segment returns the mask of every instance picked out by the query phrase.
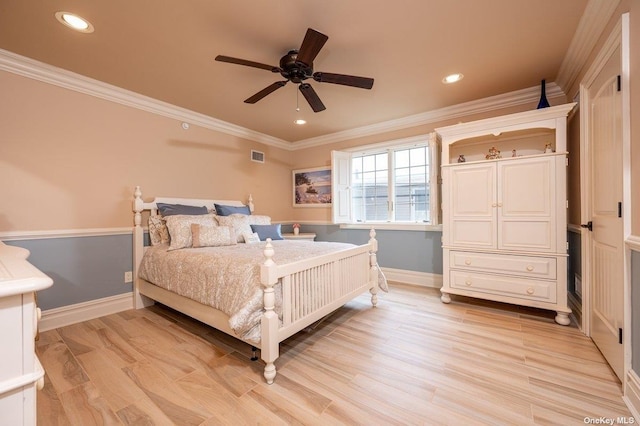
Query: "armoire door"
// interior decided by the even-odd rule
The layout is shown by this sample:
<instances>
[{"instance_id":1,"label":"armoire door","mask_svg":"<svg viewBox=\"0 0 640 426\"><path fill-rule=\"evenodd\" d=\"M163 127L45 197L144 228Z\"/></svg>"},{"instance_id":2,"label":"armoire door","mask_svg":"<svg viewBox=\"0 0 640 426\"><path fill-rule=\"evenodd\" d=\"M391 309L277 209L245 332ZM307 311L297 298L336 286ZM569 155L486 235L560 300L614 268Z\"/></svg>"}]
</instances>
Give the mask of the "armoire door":
<instances>
[{"instance_id":1,"label":"armoire door","mask_svg":"<svg viewBox=\"0 0 640 426\"><path fill-rule=\"evenodd\" d=\"M555 175L557 156L546 156L509 161L498 162L497 214L498 230L498 248L502 250L513 250L539 252L556 252L555 185L556 181Z\"/></svg>"},{"instance_id":2,"label":"armoire door","mask_svg":"<svg viewBox=\"0 0 640 426\"><path fill-rule=\"evenodd\" d=\"M448 240L444 242L453 246L459 246L467 248L496 248L496 173L495 162L489 162L485 164L468 164L461 166L447 167L442 178L450 180L449 191L446 197L448 201L446 207L448 211L442 214L448 215Z\"/></svg>"}]
</instances>

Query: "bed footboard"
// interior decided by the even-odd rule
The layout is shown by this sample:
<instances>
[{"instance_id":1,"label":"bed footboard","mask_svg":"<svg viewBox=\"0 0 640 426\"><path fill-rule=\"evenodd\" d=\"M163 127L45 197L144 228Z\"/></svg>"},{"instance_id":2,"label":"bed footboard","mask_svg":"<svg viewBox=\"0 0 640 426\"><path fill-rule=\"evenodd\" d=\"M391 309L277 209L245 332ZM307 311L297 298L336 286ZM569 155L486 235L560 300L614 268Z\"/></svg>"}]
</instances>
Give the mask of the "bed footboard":
<instances>
[{"instance_id":1,"label":"bed footboard","mask_svg":"<svg viewBox=\"0 0 640 426\"><path fill-rule=\"evenodd\" d=\"M269 239L264 251L265 261L261 268L261 282L264 288L264 311L261 322L261 357L266 363L264 374L267 383L273 383L276 373L274 362L279 357L279 343L294 334L329 314L366 290L371 291L371 302L374 307L377 303L378 281L378 270L376 257L377 243L373 228L370 233L370 239L367 244L308 260L280 266L273 261L274 249ZM282 325L275 311L275 295L273 286L280 281L282 287Z\"/></svg>"}]
</instances>

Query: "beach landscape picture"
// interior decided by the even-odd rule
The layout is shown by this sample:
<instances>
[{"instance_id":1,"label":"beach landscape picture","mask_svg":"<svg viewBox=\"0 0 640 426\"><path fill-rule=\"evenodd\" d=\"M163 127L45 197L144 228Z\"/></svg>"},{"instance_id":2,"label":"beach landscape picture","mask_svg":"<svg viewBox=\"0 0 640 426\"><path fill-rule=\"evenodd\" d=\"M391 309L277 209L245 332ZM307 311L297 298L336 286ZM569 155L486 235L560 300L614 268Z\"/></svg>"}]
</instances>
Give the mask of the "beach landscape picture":
<instances>
[{"instance_id":1,"label":"beach landscape picture","mask_svg":"<svg viewBox=\"0 0 640 426\"><path fill-rule=\"evenodd\" d=\"M293 203L294 207L322 207L331 205L331 169L324 167L309 169L293 171L293 183L294 187L293 196L294 201Z\"/></svg>"}]
</instances>

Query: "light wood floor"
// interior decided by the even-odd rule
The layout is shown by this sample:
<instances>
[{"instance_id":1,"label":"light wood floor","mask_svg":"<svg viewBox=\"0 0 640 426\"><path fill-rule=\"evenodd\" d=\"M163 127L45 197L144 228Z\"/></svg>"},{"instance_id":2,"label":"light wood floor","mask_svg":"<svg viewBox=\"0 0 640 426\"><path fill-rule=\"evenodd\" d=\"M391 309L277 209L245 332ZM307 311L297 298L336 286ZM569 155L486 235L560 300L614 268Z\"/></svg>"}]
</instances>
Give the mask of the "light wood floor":
<instances>
[{"instance_id":1,"label":"light wood floor","mask_svg":"<svg viewBox=\"0 0 640 426\"><path fill-rule=\"evenodd\" d=\"M275 384L268 386L262 376L263 362L250 362L250 347L210 328L161 306L128 311L42 333L36 348L46 372L45 388L38 393L38 423L42 425L70 424L85 426L95 424L219 425L270 424L461 425L524 425L533 424L584 425L584 418L631 416L621 399L621 386L592 342L575 327L563 327L552 322L553 313L457 298L450 306L440 303L438 290L392 285L390 293L381 295L378 307L372 309L367 296L361 296L325 320L312 333L301 332L282 345Z\"/></svg>"}]
</instances>

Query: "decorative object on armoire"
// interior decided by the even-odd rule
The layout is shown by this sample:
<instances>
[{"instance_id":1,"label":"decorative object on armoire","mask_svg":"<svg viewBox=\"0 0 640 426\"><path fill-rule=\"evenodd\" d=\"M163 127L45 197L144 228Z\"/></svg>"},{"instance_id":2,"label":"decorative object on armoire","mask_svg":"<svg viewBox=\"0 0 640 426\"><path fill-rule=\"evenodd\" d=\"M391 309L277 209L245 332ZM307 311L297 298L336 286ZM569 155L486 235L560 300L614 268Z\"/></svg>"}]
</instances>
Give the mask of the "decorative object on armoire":
<instances>
[{"instance_id":1,"label":"decorative object on armoire","mask_svg":"<svg viewBox=\"0 0 640 426\"><path fill-rule=\"evenodd\" d=\"M497 150L495 146L494 146L489 149L489 153L484 157L488 160L498 159L502 158L500 152L500 150Z\"/></svg>"},{"instance_id":2,"label":"decorative object on armoire","mask_svg":"<svg viewBox=\"0 0 640 426\"><path fill-rule=\"evenodd\" d=\"M450 303L453 294L556 311L555 321L560 325L570 324L567 290L567 243L566 178L567 116L576 104L566 104L434 129L442 140L442 227L443 269L442 303ZM459 164L455 161L462 151L469 158L482 158L488 147L497 152L516 148L520 154L515 158L502 159L498 157L488 161ZM548 142L555 147L555 153L540 155L540 144Z\"/></svg>"},{"instance_id":3,"label":"decorative object on armoire","mask_svg":"<svg viewBox=\"0 0 640 426\"><path fill-rule=\"evenodd\" d=\"M458 163L462 163L466 162L465 156L462 154L460 154L457 160Z\"/></svg>"},{"instance_id":4,"label":"decorative object on armoire","mask_svg":"<svg viewBox=\"0 0 640 426\"><path fill-rule=\"evenodd\" d=\"M545 146L544 153L552 153L554 152L551 143L546 143Z\"/></svg>"},{"instance_id":5,"label":"decorative object on armoire","mask_svg":"<svg viewBox=\"0 0 640 426\"><path fill-rule=\"evenodd\" d=\"M540 109L550 107L550 105L546 97L546 84L545 79L541 80L541 94L537 109Z\"/></svg>"},{"instance_id":6,"label":"decorative object on armoire","mask_svg":"<svg viewBox=\"0 0 640 426\"><path fill-rule=\"evenodd\" d=\"M517 157L517 154L516 149L513 149L512 152L512 157Z\"/></svg>"}]
</instances>

